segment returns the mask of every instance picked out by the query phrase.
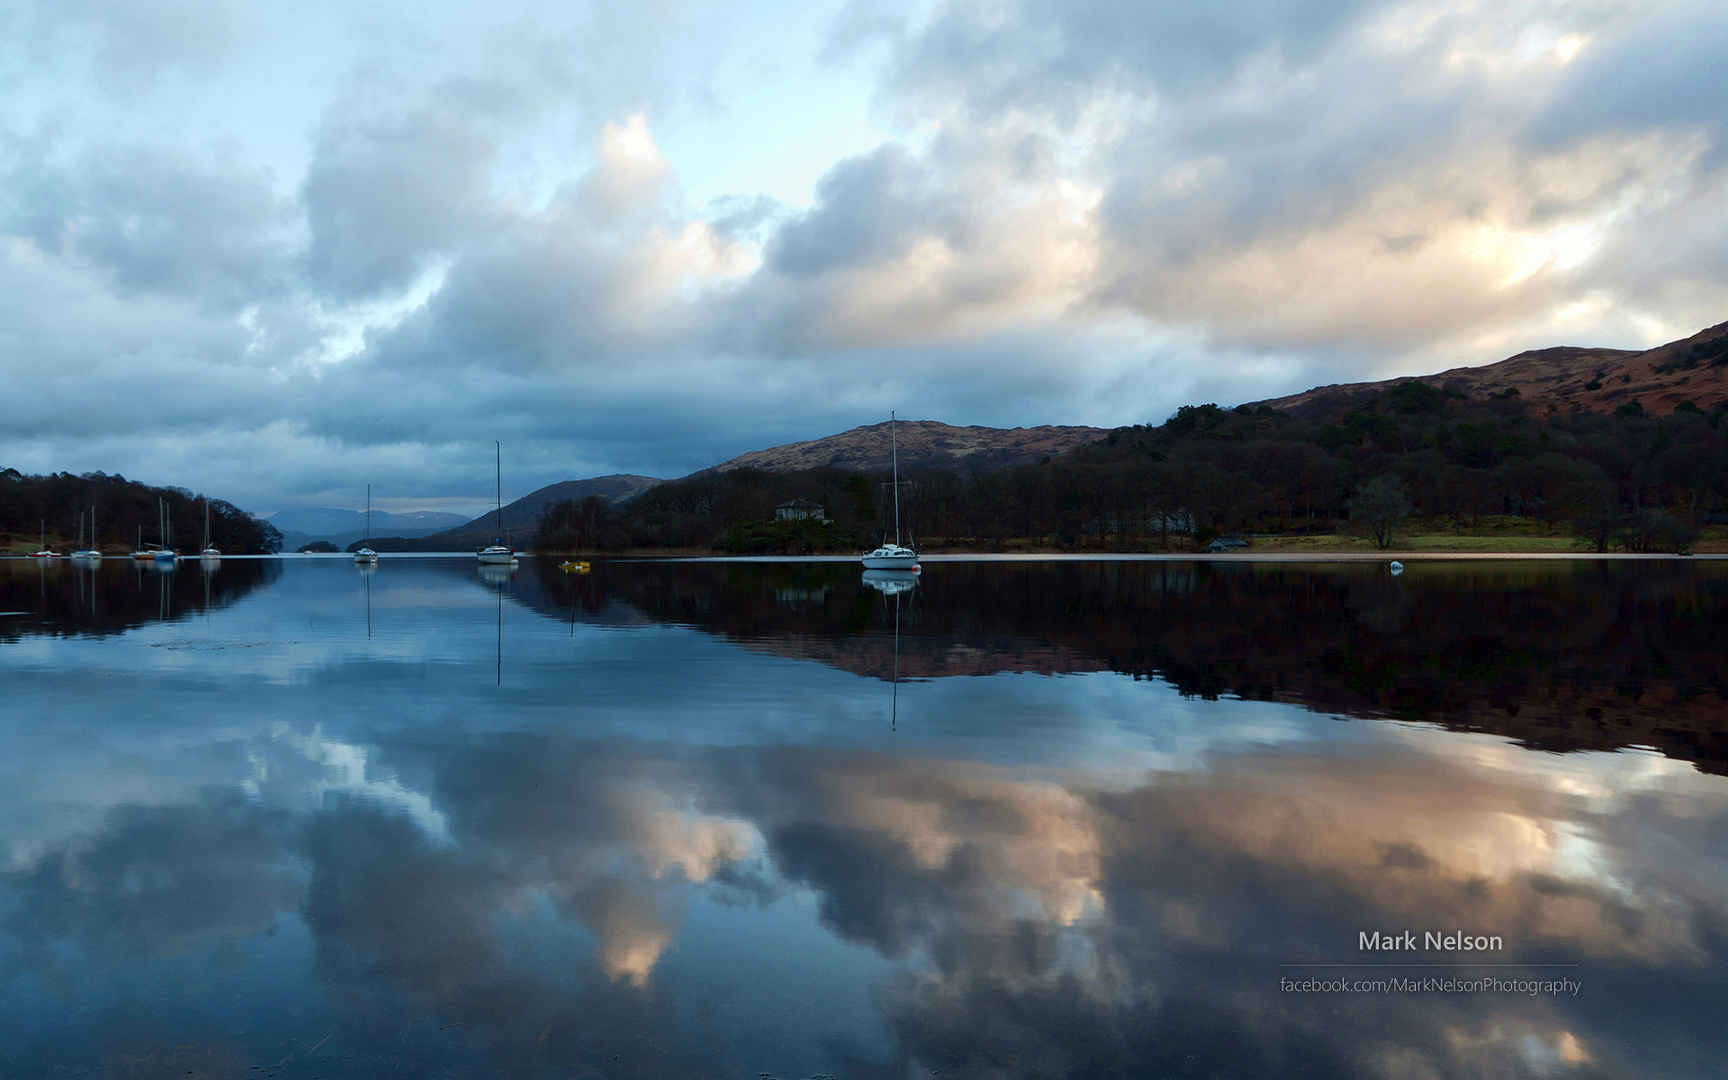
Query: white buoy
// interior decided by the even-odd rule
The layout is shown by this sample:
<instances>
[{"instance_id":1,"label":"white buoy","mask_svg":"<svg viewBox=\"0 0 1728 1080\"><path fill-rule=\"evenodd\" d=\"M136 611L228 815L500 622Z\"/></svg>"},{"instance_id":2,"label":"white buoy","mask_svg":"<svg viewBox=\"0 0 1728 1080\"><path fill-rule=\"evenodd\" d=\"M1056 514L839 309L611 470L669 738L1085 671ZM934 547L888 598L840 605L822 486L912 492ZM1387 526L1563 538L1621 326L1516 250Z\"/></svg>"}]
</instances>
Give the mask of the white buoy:
<instances>
[{"instance_id":1,"label":"white buoy","mask_svg":"<svg viewBox=\"0 0 1728 1080\"><path fill-rule=\"evenodd\" d=\"M1404 568L1401 562L1394 560L1389 564L1389 568L1392 575L1396 576L1401 574Z\"/></svg>"}]
</instances>

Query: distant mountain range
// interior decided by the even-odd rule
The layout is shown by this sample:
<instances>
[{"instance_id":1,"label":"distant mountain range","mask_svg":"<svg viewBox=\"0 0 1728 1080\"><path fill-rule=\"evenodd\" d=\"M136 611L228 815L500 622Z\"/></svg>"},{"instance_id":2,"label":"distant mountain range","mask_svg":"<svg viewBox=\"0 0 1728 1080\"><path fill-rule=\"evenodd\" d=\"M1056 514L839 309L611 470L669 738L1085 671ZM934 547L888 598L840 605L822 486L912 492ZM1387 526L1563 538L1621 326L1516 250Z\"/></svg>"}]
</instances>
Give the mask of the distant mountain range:
<instances>
[{"instance_id":1,"label":"distant mountain range","mask_svg":"<svg viewBox=\"0 0 1728 1080\"><path fill-rule=\"evenodd\" d=\"M1004 429L978 426L959 427L932 420L898 421L891 441L897 441L901 466L907 468L926 466L958 467L984 471L1035 462L1102 439L1109 430L1085 426L1045 426ZM716 471L755 468L770 472L789 472L825 467L862 471L887 470L891 462L890 424L885 422L851 429L840 434L753 451L711 467Z\"/></svg>"},{"instance_id":2,"label":"distant mountain range","mask_svg":"<svg viewBox=\"0 0 1728 1080\"><path fill-rule=\"evenodd\" d=\"M283 551L295 551L317 540L328 541L340 549L364 537L367 533L365 512L327 507L285 509L266 519L283 533ZM402 514L373 510L370 533L374 536L421 537L466 521L465 515L431 511L419 511Z\"/></svg>"},{"instance_id":3,"label":"distant mountain range","mask_svg":"<svg viewBox=\"0 0 1728 1080\"><path fill-rule=\"evenodd\" d=\"M560 482L543 487L502 507L503 531L510 536L517 547L523 547L534 534L546 509L556 503L598 496L612 503L623 503L662 481L656 478L629 474L612 474L605 476ZM427 550L457 550L486 545L500 535L498 512L494 511L466 521L455 527L427 533L393 535L420 537Z\"/></svg>"},{"instance_id":4,"label":"distant mountain range","mask_svg":"<svg viewBox=\"0 0 1728 1080\"><path fill-rule=\"evenodd\" d=\"M1488 365L1453 368L1434 374L1361 383L1324 385L1300 393L1254 403L1299 413L1330 408L1352 396L1378 393L1397 383L1415 381L1442 388L1450 386L1476 397L1516 392L1522 400L1540 410L1564 414L1578 409L1607 413L1634 401L1648 413L1664 416L1685 400L1706 411L1728 399L1728 325L1727 321L1685 338L1645 351L1564 346L1527 351Z\"/></svg>"},{"instance_id":5,"label":"distant mountain range","mask_svg":"<svg viewBox=\"0 0 1728 1080\"><path fill-rule=\"evenodd\" d=\"M283 532L290 530L322 536L365 527L365 511L319 507L283 510L266 518ZM397 533L402 529L436 531L466 522L466 515L444 512L420 511L403 514L374 510L372 514L373 531Z\"/></svg>"}]
</instances>

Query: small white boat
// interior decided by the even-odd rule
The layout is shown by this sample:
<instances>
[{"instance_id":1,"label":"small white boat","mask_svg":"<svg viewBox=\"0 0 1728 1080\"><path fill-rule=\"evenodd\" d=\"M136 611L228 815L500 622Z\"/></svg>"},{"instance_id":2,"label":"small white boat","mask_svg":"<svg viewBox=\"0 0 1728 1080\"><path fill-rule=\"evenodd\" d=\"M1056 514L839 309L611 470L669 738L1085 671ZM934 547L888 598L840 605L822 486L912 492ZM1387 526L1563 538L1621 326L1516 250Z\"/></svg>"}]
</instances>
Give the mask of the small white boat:
<instances>
[{"instance_id":1,"label":"small white boat","mask_svg":"<svg viewBox=\"0 0 1728 1080\"><path fill-rule=\"evenodd\" d=\"M899 496L899 486L897 466L897 438L895 432L896 417L891 410L891 447L893 471L895 534L893 543L886 543L874 550L863 555L862 562L866 568L874 570L908 570L918 568L918 556L914 548L900 545Z\"/></svg>"},{"instance_id":2,"label":"small white boat","mask_svg":"<svg viewBox=\"0 0 1728 1080\"><path fill-rule=\"evenodd\" d=\"M72 558L86 561L94 561L102 559L102 553L96 545L95 536L94 513L94 506L89 508L90 528L90 546L82 547L72 553ZM84 521L84 515L80 513L80 540L83 541Z\"/></svg>"},{"instance_id":3,"label":"small white boat","mask_svg":"<svg viewBox=\"0 0 1728 1080\"><path fill-rule=\"evenodd\" d=\"M517 564L516 552L501 540L476 551L477 561L483 565L501 565L512 566ZM495 476L497 487L497 510L499 534L503 537L501 486L501 444L495 441Z\"/></svg>"},{"instance_id":4,"label":"small white boat","mask_svg":"<svg viewBox=\"0 0 1728 1080\"><path fill-rule=\"evenodd\" d=\"M45 520L41 524L40 550L29 554L30 558L47 559L58 558L58 554L49 549L46 543L45 536Z\"/></svg>"},{"instance_id":5,"label":"small white boat","mask_svg":"<svg viewBox=\"0 0 1728 1080\"><path fill-rule=\"evenodd\" d=\"M200 557L205 563L221 559L221 551L211 543L210 525L210 513L208 496L205 496L205 513L204 546L200 553Z\"/></svg>"},{"instance_id":6,"label":"small white boat","mask_svg":"<svg viewBox=\"0 0 1728 1080\"><path fill-rule=\"evenodd\" d=\"M862 562L865 567L872 570L892 571L896 570L909 571L918 567L918 556L915 550L895 543L888 543L862 556Z\"/></svg>"},{"instance_id":7,"label":"small white boat","mask_svg":"<svg viewBox=\"0 0 1728 1080\"><path fill-rule=\"evenodd\" d=\"M178 558L178 553L167 544L171 535L171 511L166 502L159 500L159 534L163 541L162 545L154 549L151 553L153 560L158 563L175 563Z\"/></svg>"},{"instance_id":8,"label":"small white boat","mask_svg":"<svg viewBox=\"0 0 1728 1080\"><path fill-rule=\"evenodd\" d=\"M371 509L370 486L368 483L367 492L366 527L362 546L354 552L354 560L356 564L365 565L375 565L379 559L376 551L367 546L370 536L370 515Z\"/></svg>"}]
</instances>

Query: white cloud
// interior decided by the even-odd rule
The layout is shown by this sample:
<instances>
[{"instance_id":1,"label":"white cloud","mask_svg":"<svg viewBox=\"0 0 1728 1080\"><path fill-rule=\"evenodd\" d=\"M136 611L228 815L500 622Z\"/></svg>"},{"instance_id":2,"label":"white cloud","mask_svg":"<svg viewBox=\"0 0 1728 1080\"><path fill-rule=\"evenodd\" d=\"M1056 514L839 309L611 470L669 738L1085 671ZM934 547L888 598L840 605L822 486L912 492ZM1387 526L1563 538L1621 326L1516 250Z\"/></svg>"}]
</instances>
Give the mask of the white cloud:
<instances>
[{"instance_id":1,"label":"white cloud","mask_svg":"<svg viewBox=\"0 0 1728 1080\"><path fill-rule=\"evenodd\" d=\"M1240 401L1358 376L1479 362L1548 343L1650 345L1720 320L1728 297L1727 105L1708 75L1728 53L1728 19L1710 3L1281 3L1241 0L1196 10L1098 0L929 3L885 16L840 3L791 17L767 4L716 13L670 0L641 11L571 9L524 0L493 10L308 11L301 20L209 0L136 10L107 4L29 7L0 46L0 278L0 370L22 391L1 404L0 458L27 468L171 467L248 436L288 457L226 495L276 507L333 489L332 448L366 446L402 471L375 479L396 492L426 486L426 468L465 457L464 441L514 432L535 485L590 471L682 472L759 445L852 426L908 401L955 423L1115 422L1166 415L1189 396ZM441 482L485 484L482 473L460 468Z\"/></svg>"}]
</instances>

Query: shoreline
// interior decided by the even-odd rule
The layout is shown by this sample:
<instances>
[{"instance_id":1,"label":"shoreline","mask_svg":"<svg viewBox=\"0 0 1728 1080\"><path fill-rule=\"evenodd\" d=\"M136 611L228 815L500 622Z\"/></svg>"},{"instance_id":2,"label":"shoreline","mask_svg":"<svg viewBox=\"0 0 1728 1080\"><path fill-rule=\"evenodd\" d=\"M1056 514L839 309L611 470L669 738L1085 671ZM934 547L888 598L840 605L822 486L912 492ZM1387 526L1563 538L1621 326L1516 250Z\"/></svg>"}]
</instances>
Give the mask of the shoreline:
<instances>
[{"instance_id":1,"label":"shoreline","mask_svg":"<svg viewBox=\"0 0 1728 1080\"><path fill-rule=\"evenodd\" d=\"M920 564L954 562L1068 561L1123 562L1315 563L1358 563L1468 561L1728 561L1728 553L1703 553L1691 555L1664 553L1506 552L1420 552L1390 550L1383 552L1295 552L1285 551L1213 553L1037 552L948 552L920 555ZM857 563L860 556L848 554L700 555L587 554L578 557L591 560L617 562L798 563ZM546 553L539 558L575 558L561 553Z\"/></svg>"},{"instance_id":2,"label":"shoreline","mask_svg":"<svg viewBox=\"0 0 1728 1080\"><path fill-rule=\"evenodd\" d=\"M981 561L1215 562L1230 563L1341 563L1475 561L1655 561L1669 560L1728 561L1728 551L1701 551L1694 554L1561 551L1446 551L1389 549L1385 551L1339 550L1297 550L1269 548L1226 552L1083 552L1052 550L995 550L927 552L919 557L921 563ZM616 552L518 552L519 559L574 560L609 562L766 562L857 563L861 557L855 553L783 554L734 554L687 550ZM283 552L271 554L225 554L222 560L299 559L340 562L352 561L349 554ZM379 552L380 559L473 559L472 551L441 552ZM65 554L40 561L23 552L4 552L0 559L50 565L79 561ZM130 555L106 555L103 562L132 563ZM199 562L199 556L182 554L176 562Z\"/></svg>"}]
</instances>

